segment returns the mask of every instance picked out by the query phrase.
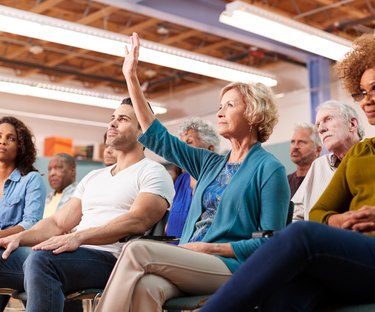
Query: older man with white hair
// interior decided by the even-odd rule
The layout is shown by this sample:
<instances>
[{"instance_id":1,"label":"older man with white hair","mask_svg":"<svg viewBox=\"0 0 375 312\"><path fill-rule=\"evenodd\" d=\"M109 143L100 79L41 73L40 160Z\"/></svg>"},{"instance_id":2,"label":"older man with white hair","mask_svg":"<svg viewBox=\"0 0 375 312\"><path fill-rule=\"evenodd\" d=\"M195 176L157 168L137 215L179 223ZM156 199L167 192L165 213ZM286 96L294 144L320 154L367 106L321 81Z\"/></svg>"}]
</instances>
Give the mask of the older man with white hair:
<instances>
[{"instance_id":1,"label":"older man with white hair","mask_svg":"<svg viewBox=\"0 0 375 312\"><path fill-rule=\"evenodd\" d=\"M316 122L315 124L322 142L325 147L330 153L324 155L316 159L312 164L304 180L295 194L292 199L295 206L294 210L293 221L308 220L309 212L325 189L329 183L340 162L352 146L360 141L364 135L364 128L355 110L351 107L337 101L328 101L319 105L317 109Z\"/></svg>"}]
</instances>

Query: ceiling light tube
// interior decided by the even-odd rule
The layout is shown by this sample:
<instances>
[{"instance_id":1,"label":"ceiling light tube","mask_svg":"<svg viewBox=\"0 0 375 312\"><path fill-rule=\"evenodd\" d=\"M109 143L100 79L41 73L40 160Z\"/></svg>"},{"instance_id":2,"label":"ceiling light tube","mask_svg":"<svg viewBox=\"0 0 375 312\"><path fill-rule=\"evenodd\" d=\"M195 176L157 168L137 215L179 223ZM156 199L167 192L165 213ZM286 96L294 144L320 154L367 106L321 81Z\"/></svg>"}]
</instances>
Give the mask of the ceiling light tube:
<instances>
[{"instance_id":1,"label":"ceiling light tube","mask_svg":"<svg viewBox=\"0 0 375 312\"><path fill-rule=\"evenodd\" d=\"M334 35L282 16L265 10L255 6L239 1L234 1L226 5L226 11L222 12L219 18L220 22L254 33L267 38L287 44L336 61L342 59L345 54L350 50L351 42Z\"/></svg>"},{"instance_id":2,"label":"ceiling light tube","mask_svg":"<svg viewBox=\"0 0 375 312\"><path fill-rule=\"evenodd\" d=\"M94 92L82 89L67 87L59 85L48 84L30 80L14 78L5 76L0 76L0 92L26 96L29 96L68 102L85 105L89 105L94 106L112 109L116 109L120 104L124 97L122 96L116 96L111 94L105 93ZM155 114L163 114L167 112L167 109L151 102L152 108Z\"/></svg>"},{"instance_id":3,"label":"ceiling light tube","mask_svg":"<svg viewBox=\"0 0 375 312\"><path fill-rule=\"evenodd\" d=\"M40 119L44 120L61 122L75 124L83 126L87 126L103 128L108 128L108 123L99 122L95 121L81 119L71 118L59 116L44 114L35 113L15 110L6 109L0 108L0 114L7 115L15 115L17 116L31 118L36 119Z\"/></svg>"},{"instance_id":4,"label":"ceiling light tube","mask_svg":"<svg viewBox=\"0 0 375 312\"><path fill-rule=\"evenodd\" d=\"M0 31L7 32L23 36L34 38L66 45L121 57L124 57L124 47L129 41L129 37L124 35L114 33L96 28L41 15L0 5ZM278 83L276 79L272 74L265 73L247 66L207 56L145 40L142 39L139 59L142 61L167 67L228 81L238 81L247 82L252 81L261 82L269 86L274 86Z\"/></svg>"}]
</instances>

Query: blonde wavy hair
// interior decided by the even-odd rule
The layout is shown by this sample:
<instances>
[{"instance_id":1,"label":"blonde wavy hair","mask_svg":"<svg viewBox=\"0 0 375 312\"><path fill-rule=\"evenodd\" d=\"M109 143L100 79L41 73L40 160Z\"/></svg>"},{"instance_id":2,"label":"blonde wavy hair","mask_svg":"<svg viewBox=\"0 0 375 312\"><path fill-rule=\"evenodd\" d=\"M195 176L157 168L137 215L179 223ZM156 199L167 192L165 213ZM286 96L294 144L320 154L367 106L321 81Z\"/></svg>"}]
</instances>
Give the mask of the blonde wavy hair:
<instances>
[{"instance_id":1,"label":"blonde wavy hair","mask_svg":"<svg viewBox=\"0 0 375 312\"><path fill-rule=\"evenodd\" d=\"M244 117L248 120L250 126L257 131L257 138L259 142L266 142L272 133L274 128L278 121L279 116L274 96L270 88L261 83L249 83L233 82L223 88L220 93L220 100L226 92L232 89L235 89L242 95L243 99L247 106Z\"/></svg>"},{"instance_id":2,"label":"blonde wavy hair","mask_svg":"<svg viewBox=\"0 0 375 312\"><path fill-rule=\"evenodd\" d=\"M353 42L353 46L352 50L347 53L342 61L338 62L336 66L336 69L339 77L342 81L345 89L348 90L351 94L360 92L360 82L362 75L366 70L371 68L375 68L375 34L364 34L358 38Z\"/></svg>"}]
</instances>

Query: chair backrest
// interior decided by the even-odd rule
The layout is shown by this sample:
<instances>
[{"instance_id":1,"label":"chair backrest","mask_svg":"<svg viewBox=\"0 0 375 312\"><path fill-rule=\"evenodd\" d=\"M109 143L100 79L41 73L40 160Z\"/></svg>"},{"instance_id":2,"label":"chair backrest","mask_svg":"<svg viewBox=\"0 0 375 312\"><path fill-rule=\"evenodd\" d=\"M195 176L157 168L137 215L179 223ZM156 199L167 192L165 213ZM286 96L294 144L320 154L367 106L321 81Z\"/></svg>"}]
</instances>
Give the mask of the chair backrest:
<instances>
[{"instance_id":1,"label":"chair backrest","mask_svg":"<svg viewBox=\"0 0 375 312\"><path fill-rule=\"evenodd\" d=\"M149 233L148 235L157 236L161 236L165 234L165 229L168 219L169 214L169 210L167 210L161 220L160 220L154 225L152 229Z\"/></svg>"},{"instance_id":2,"label":"chair backrest","mask_svg":"<svg viewBox=\"0 0 375 312\"><path fill-rule=\"evenodd\" d=\"M169 210L167 210L162 218L154 225L150 231L150 232L145 235L141 236L136 236L132 235L124 237L119 240L119 242L127 242L132 239L152 239L152 237L160 237L164 236L165 228L165 227L167 223L169 214Z\"/></svg>"},{"instance_id":3,"label":"chair backrest","mask_svg":"<svg viewBox=\"0 0 375 312\"><path fill-rule=\"evenodd\" d=\"M289 205L287 218L286 225L290 224L292 222L294 210L294 202L292 201L290 201Z\"/></svg>"}]
</instances>

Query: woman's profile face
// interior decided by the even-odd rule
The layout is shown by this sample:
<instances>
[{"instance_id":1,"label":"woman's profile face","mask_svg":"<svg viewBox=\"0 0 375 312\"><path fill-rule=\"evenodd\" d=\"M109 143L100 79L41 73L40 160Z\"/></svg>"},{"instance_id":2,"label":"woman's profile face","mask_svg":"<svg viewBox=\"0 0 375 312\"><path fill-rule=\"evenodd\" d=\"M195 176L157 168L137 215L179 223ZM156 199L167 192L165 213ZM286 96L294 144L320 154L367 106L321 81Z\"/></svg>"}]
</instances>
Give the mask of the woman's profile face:
<instances>
[{"instance_id":1,"label":"woman's profile face","mask_svg":"<svg viewBox=\"0 0 375 312\"><path fill-rule=\"evenodd\" d=\"M249 134L250 127L248 121L245 117L246 105L240 92L236 89L230 89L223 95L221 101L218 113L217 112L218 122L217 120L218 128L218 133L224 137L227 138L246 136Z\"/></svg>"},{"instance_id":2,"label":"woman's profile face","mask_svg":"<svg viewBox=\"0 0 375 312\"><path fill-rule=\"evenodd\" d=\"M369 124L374 125L375 125L375 67L366 70L362 75L360 83L360 87L361 91L365 91L366 95L359 103L362 109L365 113L368 120Z\"/></svg>"},{"instance_id":3,"label":"woman's profile face","mask_svg":"<svg viewBox=\"0 0 375 312\"><path fill-rule=\"evenodd\" d=\"M16 131L13 125L7 123L3 123L1 124L0 125L0 162L13 163L15 163L15 161L17 154L18 139Z\"/></svg>"}]
</instances>

